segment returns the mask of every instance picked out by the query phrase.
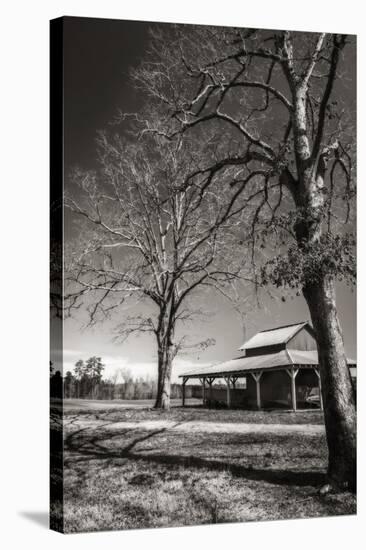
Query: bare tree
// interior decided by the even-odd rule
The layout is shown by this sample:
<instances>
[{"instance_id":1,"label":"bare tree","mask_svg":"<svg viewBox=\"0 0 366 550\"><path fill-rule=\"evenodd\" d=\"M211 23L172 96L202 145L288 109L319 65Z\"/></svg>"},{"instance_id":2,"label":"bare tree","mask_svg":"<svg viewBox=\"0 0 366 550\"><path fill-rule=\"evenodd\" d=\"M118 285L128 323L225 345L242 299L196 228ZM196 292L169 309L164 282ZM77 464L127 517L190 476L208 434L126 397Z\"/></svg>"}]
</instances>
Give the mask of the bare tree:
<instances>
[{"instance_id":1,"label":"bare tree","mask_svg":"<svg viewBox=\"0 0 366 550\"><path fill-rule=\"evenodd\" d=\"M109 376L110 389L109 398L112 399L116 399L117 397L117 391L118 381L120 380L121 376L121 369L115 369L112 375Z\"/></svg>"},{"instance_id":2,"label":"bare tree","mask_svg":"<svg viewBox=\"0 0 366 550\"><path fill-rule=\"evenodd\" d=\"M186 343L186 334L179 334L177 326L188 322L200 312L198 291L209 287L225 293L236 279L244 279L243 258L231 248L244 206L241 202L242 177L236 168L229 167L227 176L237 184L224 190L212 169L207 170L201 161L205 156L198 142L185 147L179 140L163 144L159 138L146 137L142 142L133 144L117 136L107 138L104 134L99 140L99 154L101 169L99 173L75 172L71 189L66 198L66 205L79 224L79 234L72 244L68 267L68 293L66 301L70 310L84 303L88 310L90 323L101 321L118 311L119 318L118 335L123 338L135 333L152 333L156 340L158 356L158 384L155 407L166 409L170 407L170 390L173 359ZM196 344L204 347L210 343L209 339ZM131 303L134 309L132 315L128 313Z\"/></svg>"},{"instance_id":3,"label":"bare tree","mask_svg":"<svg viewBox=\"0 0 366 550\"><path fill-rule=\"evenodd\" d=\"M328 479L336 485L355 487L356 459L356 416L350 376L347 366L342 334L336 307L335 280L354 280L354 241L352 221L352 200L354 196L354 176L352 167L355 145L355 90L349 70L355 51L354 38L341 35L182 26L173 29L155 28L150 55L133 74L137 87L144 89L150 98L149 109L141 118L145 118L144 133L155 133L170 140L180 137L189 140L213 132L221 138L215 144L218 154L211 166L217 177L229 166L241 167L243 176L257 175L258 189L255 205L247 215L251 220L252 257L254 258L261 239L278 236L277 248L264 267L262 282L299 289L307 302L317 337L329 457ZM152 102L155 106L153 118L149 116Z\"/></svg>"}]
</instances>

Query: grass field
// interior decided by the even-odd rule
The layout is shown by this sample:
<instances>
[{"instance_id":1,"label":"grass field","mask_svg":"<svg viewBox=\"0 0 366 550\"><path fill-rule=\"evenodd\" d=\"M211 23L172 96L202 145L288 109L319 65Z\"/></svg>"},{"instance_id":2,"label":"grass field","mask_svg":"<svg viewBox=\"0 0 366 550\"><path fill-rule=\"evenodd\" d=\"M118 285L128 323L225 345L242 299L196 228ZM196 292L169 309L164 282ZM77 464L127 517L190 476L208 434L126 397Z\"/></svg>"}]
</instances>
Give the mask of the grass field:
<instances>
[{"instance_id":1,"label":"grass field","mask_svg":"<svg viewBox=\"0 0 366 550\"><path fill-rule=\"evenodd\" d=\"M64 410L66 413L73 411L77 412L82 411L111 410L127 409L148 409L153 407L154 403L154 399L148 400L141 399L139 400L101 400L79 399L63 399L63 406ZM202 404L202 399L186 399L187 406L198 406ZM181 407L181 399L176 399L171 401L172 407Z\"/></svg>"},{"instance_id":2,"label":"grass field","mask_svg":"<svg viewBox=\"0 0 366 550\"><path fill-rule=\"evenodd\" d=\"M286 411L256 412L221 410L206 410L202 408L173 408L168 414L144 408L126 408L96 409L91 405L77 410L76 406L66 411L64 419L65 463L64 492L65 528L67 532L191 525L212 523L314 517L356 513L356 498L348 493L320 495L318 491L325 479L327 452L321 411L291 413Z\"/></svg>"}]
</instances>

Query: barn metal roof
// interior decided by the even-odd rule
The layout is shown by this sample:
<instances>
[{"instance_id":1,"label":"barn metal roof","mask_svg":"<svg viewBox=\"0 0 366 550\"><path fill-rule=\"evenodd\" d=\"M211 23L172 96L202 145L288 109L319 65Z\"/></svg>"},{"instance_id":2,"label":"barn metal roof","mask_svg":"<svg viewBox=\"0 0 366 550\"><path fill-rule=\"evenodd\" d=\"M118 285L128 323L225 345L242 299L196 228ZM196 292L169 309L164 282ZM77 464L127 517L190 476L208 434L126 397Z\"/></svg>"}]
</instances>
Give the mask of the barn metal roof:
<instances>
[{"instance_id":1,"label":"barn metal roof","mask_svg":"<svg viewBox=\"0 0 366 550\"><path fill-rule=\"evenodd\" d=\"M275 353L249 357L244 356L214 365L192 370L181 374L179 377L194 377L199 378L204 376L206 377L210 376L221 377L231 374L247 373L252 371L265 370L275 370L279 368L284 367L311 365L318 366L318 355L317 351L288 350L286 349ZM356 366L356 361L347 358L348 365Z\"/></svg>"},{"instance_id":2,"label":"barn metal roof","mask_svg":"<svg viewBox=\"0 0 366 550\"><path fill-rule=\"evenodd\" d=\"M259 332L252 337L241 346L238 350L242 350L258 348L287 343L298 332L306 325L310 326L308 322L303 322L266 330Z\"/></svg>"}]
</instances>

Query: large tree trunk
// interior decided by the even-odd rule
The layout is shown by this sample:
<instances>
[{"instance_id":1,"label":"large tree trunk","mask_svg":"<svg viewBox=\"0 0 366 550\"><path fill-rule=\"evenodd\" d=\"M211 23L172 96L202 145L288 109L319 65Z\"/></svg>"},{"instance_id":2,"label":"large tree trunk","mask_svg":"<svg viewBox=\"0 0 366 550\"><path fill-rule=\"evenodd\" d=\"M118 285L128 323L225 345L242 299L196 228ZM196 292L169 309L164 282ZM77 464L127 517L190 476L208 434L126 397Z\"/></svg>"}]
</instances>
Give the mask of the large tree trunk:
<instances>
[{"instance_id":1,"label":"large tree trunk","mask_svg":"<svg viewBox=\"0 0 366 550\"><path fill-rule=\"evenodd\" d=\"M171 376L172 371L173 353L173 345L169 345L164 349L159 349L158 354L159 359L158 362L158 375L157 394L155 403L154 408L166 410L170 409Z\"/></svg>"},{"instance_id":2,"label":"large tree trunk","mask_svg":"<svg viewBox=\"0 0 366 550\"><path fill-rule=\"evenodd\" d=\"M320 268L318 273L311 274L303 287L303 294L308 305L314 328L316 332L324 408L325 425L329 456L328 469L328 477L331 484L342 488L346 486L355 492L356 487L356 414L351 379L345 355L342 333L337 313L334 280L331 276L323 274ZM312 149L308 136L307 127L306 96L308 88L306 82L300 85L293 80L293 97L295 108L293 115L294 141L297 170L297 181L293 180L290 186L299 214L295 229L297 241L300 249L319 242L322 235L326 200L325 179L329 159L338 146L337 142L320 150L320 144L316 144L319 150Z\"/></svg>"},{"instance_id":3,"label":"large tree trunk","mask_svg":"<svg viewBox=\"0 0 366 550\"><path fill-rule=\"evenodd\" d=\"M176 351L173 341L175 326L174 293L172 293L170 300L163 305L160 312L158 328L156 333L158 352L158 375L157 394L154 408L166 410L170 409L171 378L173 361Z\"/></svg>"},{"instance_id":4,"label":"large tree trunk","mask_svg":"<svg viewBox=\"0 0 366 550\"><path fill-rule=\"evenodd\" d=\"M345 354L342 333L336 308L334 280L326 276L315 284L305 286L303 290L304 296L309 308L313 324L317 337L320 371L322 387L326 433L329 454L328 475L331 484L341 488L348 487L351 491L356 491L356 412L352 384Z\"/></svg>"}]
</instances>

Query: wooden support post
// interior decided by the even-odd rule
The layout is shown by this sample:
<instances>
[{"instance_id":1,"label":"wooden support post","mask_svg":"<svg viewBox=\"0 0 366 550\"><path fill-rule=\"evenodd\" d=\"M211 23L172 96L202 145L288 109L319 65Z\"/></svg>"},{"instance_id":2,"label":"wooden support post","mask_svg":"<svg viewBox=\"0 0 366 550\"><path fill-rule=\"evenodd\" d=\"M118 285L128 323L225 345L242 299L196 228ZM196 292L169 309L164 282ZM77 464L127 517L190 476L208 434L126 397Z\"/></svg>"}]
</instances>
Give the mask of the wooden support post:
<instances>
[{"instance_id":1,"label":"wooden support post","mask_svg":"<svg viewBox=\"0 0 366 550\"><path fill-rule=\"evenodd\" d=\"M206 398L206 394L205 389L206 391L205 384L206 380L204 376L201 380L200 378L200 380L202 384L202 393L203 401L203 405L205 405Z\"/></svg>"},{"instance_id":2,"label":"wooden support post","mask_svg":"<svg viewBox=\"0 0 366 550\"><path fill-rule=\"evenodd\" d=\"M214 381L214 378L208 378L209 392L209 401L211 407L212 401L212 385Z\"/></svg>"},{"instance_id":3,"label":"wooden support post","mask_svg":"<svg viewBox=\"0 0 366 550\"><path fill-rule=\"evenodd\" d=\"M260 381L263 371L259 371L258 373L254 373L252 372L250 373L255 381L256 383L256 391L257 407L259 411L262 408L261 401L260 385Z\"/></svg>"},{"instance_id":4,"label":"wooden support post","mask_svg":"<svg viewBox=\"0 0 366 550\"><path fill-rule=\"evenodd\" d=\"M286 371L289 376L291 380L291 395L292 407L295 413L297 409L296 392L296 385L295 380L298 373L299 369L291 368L293 369L286 369Z\"/></svg>"},{"instance_id":5,"label":"wooden support post","mask_svg":"<svg viewBox=\"0 0 366 550\"><path fill-rule=\"evenodd\" d=\"M227 386L227 407L230 408L231 406L231 400L230 377L225 378L225 379Z\"/></svg>"},{"instance_id":6,"label":"wooden support post","mask_svg":"<svg viewBox=\"0 0 366 550\"><path fill-rule=\"evenodd\" d=\"M320 374L319 369L318 367L315 367L314 370L318 378L319 397L320 410L324 410L323 406L322 387Z\"/></svg>"},{"instance_id":7,"label":"wooden support post","mask_svg":"<svg viewBox=\"0 0 366 550\"><path fill-rule=\"evenodd\" d=\"M188 379L189 378L183 378L182 389L182 407L186 406L185 405L185 386Z\"/></svg>"}]
</instances>

